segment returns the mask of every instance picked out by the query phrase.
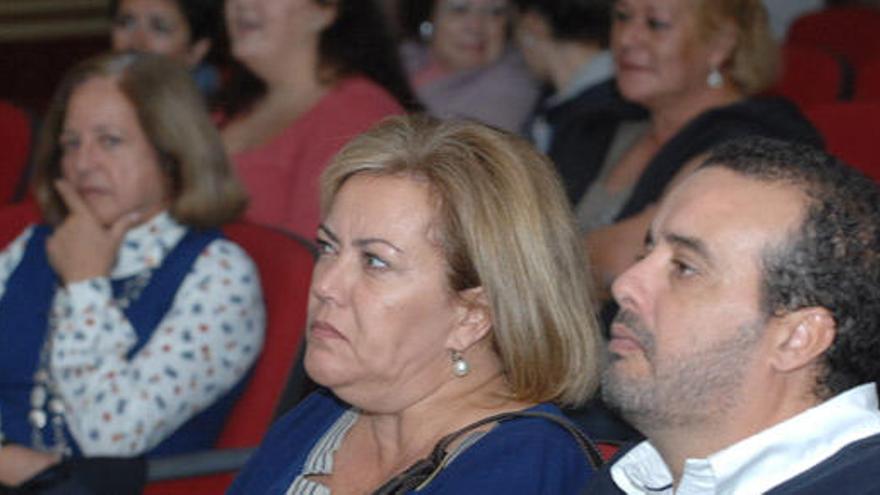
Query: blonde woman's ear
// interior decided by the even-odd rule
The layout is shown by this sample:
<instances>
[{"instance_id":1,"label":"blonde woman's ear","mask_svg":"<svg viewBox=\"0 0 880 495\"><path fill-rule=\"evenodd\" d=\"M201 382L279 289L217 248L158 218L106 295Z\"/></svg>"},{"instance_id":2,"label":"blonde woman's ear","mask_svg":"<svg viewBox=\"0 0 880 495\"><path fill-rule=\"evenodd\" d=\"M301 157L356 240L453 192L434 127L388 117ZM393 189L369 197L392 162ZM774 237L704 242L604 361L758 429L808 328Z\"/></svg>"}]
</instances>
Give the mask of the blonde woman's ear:
<instances>
[{"instance_id":1,"label":"blonde woman's ear","mask_svg":"<svg viewBox=\"0 0 880 495\"><path fill-rule=\"evenodd\" d=\"M491 311L488 299L482 287L467 289L459 293L459 308L456 322L447 342L447 347L458 352L463 352L489 335L493 325Z\"/></svg>"}]
</instances>

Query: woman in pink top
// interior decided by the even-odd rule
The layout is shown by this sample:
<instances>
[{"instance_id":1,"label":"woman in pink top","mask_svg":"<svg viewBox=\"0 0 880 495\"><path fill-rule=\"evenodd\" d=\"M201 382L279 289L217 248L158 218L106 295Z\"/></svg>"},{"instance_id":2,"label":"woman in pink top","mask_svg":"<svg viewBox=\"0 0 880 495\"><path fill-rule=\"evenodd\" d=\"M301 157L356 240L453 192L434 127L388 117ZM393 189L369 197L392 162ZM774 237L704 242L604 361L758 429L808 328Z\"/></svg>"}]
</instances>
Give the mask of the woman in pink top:
<instances>
[{"instance_id":1,"label":"woman in pink top","mask_svg":"<svg viewBox=\"0 0 880 495\"><path fill-rule=\"evenodd\" d=\"M318 178L331 157L350 139L384 117L413 107L415 100L407 83L382 13L372 0L226 0L225 13L233 57L240 63L223 106L227 117L223 130L224 142L251 197L246 217L257 222L282 227L309 237L315 234L319 219Z\"/></svg>"}]
</instances>

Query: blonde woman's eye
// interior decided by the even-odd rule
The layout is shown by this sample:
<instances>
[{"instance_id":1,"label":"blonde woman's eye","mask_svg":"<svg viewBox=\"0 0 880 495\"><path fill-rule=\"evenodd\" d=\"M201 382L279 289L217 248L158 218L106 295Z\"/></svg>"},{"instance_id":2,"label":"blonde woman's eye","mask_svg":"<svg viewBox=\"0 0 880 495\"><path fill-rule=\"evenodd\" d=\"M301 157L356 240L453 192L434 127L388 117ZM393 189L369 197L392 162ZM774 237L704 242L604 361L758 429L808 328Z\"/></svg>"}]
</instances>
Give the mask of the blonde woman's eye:
<instances>
[{"instance_id":1,"label":"blonde woman's eye","mask_svg":"<svg viewBox=\"0 0 880 495\"><path fill-rule=\"evenodd\" d=\"M324 256L330 254L332 254L334 250L332 245L328 242L319 238L315 240L317 247L318 256Z\"/></svg>"},{"instance_id":2,"label":"blonde woman's eye","mask_svg":"<svg viewBox=\"0 0 880 495\"><path fill-rule=\"evenodd\" d=\"M378 256L371 253L364 253L365 263L367 268L374 269L383 270L389 268L390 266L387 262Z\"/></svg>"}]
</instances>

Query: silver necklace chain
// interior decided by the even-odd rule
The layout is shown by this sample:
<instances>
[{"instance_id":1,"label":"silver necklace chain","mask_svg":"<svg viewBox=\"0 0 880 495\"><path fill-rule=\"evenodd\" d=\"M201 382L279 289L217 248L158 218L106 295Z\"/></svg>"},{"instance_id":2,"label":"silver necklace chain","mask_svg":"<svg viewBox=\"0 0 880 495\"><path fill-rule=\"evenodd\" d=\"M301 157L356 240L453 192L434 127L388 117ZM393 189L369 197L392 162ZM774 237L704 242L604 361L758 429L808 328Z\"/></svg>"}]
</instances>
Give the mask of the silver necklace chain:
<instances>
[{"instance_id":1,"label":"silver necklace chain","mask_svg":"<svg viewBox=\"0 0 880 495\"><path fill-rule=\"evenodd\" d=\"M31 409L28 416L28 420L32 428L32 447L38 450L56 453L67 457L72 453L64 432L66 406L51 375L49 364L52 352L52 339L58 328L58 314L53 308L49 316L47 335L40 352L38 367L34 376L34 385L31 391L30 400ZM119 297L114 297L115 304L120 311L125 311L141 294L150 281L153 273L153 269L147 269L123 282L123 287ZM46 445L42 432L48 426L52 427L52 445Z\"/></svg>"}]
</instances>

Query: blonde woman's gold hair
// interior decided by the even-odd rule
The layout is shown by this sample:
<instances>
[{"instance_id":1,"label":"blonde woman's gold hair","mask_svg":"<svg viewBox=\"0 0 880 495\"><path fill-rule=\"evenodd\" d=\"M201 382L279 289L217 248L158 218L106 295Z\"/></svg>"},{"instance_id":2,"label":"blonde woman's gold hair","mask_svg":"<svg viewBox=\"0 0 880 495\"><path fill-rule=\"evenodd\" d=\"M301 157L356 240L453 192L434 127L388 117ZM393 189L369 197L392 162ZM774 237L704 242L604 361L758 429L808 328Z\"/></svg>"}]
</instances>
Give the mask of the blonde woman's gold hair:
<instances>
[{"instance_id":1,"label":"blonde woman's gold hair","mask_svg":"<svg viewBox=\"0 0 880 495\"><path fill-rule=\"evenodd\" d=\"M471 122L442 122L423 116L401 116L387 119L376 127L351 141L334 159L321 178L322 210L326 216L344 182L356 175L408 177L427 185L437 211L433 229L448 266L448 285L453 294L481 286L488 302L493 324L491 337L515 399L532 402L552 401L571 406L583 403L597 388L600 338L592 302L589 272L584 250L562 187L549 160L534 150L527 142L511 134Z\"/></svg>"},{"instance_id":2,"label":"blonde woman's gold hair","mask_svg":"<svg viewBox=\"0 0 880 495\"><path fill-rule=\"evenodd\" d=\"M698 30L703 39L707 39L722 29L726 24L733 28L736 36L736 41L731 54L723 69L729 80L745 93L750 95L759 93L769 88L777 79L779 67L779 50L777 42L773 39L769 24L768 15L762 0L689 0L696 11Z\"/></svg>"},{"instance_id":3,"label":"blonde woman's gold hair","mask_svg":"<svg viewBox=\"0 0 880 495\"><path fill-rule=\"evenodd\" d=\"M148 54L121 53L101 55L81 62L66 74L55 93L35 149L35 176L32 186L45 218L51 224L59 223L67 214L67 208L54 187L54 181L62 175L61 166L62 150L59 142L70 98L77 88L87 81L97 77L111 78L136 111L139 124L156 152L163 175L169 180L171 201L170 213L180 223L199 228L216 227L237 217L247 205L247 196L233 173L219 134L208 113L205 104L188 71L176 62L163 56Z\"/></svg>"}]
</instances>

